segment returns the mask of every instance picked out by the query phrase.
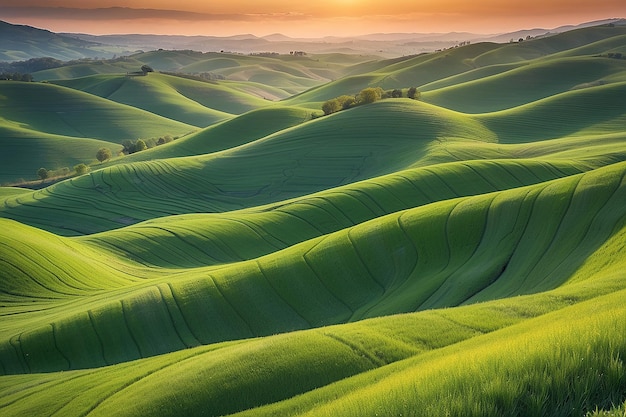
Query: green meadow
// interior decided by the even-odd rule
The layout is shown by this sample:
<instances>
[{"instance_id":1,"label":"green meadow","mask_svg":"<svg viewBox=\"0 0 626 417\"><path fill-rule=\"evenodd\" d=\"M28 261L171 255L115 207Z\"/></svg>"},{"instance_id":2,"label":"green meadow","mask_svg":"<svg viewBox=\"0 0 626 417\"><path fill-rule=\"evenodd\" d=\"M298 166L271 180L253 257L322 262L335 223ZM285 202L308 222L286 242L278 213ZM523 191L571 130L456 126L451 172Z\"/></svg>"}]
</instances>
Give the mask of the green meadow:
<instances>
[{"instance_id":1,"label":"green meadow","mask_svg":"<svg viewBox=\"0 0 626 417\"><path fill-rule=\"evenodd\" d=\"M0 81L0 362L0 416L14 416L623 416L626 405L626 64L626 26L598 26L510 44L482 43L396 59L336 54L292 56L166 51L141 52L123 60L75 64L34 74L36 82ZM325 115L321 105L338 96L356 96L357 105ZM402 97L360 102L364 89L400 90ZM148 143L147 149L121 152L138 139ZM112 157L99 162L95 154L101 148L110 148ZM41 166L60 175L37 179ZM148 64L155 72L131 75ZM407 97L411 86L421 93L414 99Z\"/></svg>"}]
</instances>

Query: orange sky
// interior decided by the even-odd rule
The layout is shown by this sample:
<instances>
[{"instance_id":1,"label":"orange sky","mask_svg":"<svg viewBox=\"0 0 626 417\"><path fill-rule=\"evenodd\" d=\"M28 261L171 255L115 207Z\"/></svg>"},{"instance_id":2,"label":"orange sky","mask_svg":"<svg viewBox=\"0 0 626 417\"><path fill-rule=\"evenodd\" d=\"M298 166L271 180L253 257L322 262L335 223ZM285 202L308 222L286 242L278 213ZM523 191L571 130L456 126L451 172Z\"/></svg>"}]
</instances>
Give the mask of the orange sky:
<instances>
[{"instance_id":1,"label":"orange sky","mask_svg":"<svg viewBox=\"0 0 626 417\"><path fill-rule=\"evenodd\" d=\"M435 32L468 31L479 33L498 33L531 28L553 28L558 26L614 17L626 17L626 7L623 0L524 0L516 1L494 0L401 0L391 1L369 0L316 0L301 2L290 0L226 0L222 1L166 0L19 0L0 0L0 19L11 23L32 25L58 32L80 32L96 34L115 33L146 33L220 36L247 33L261 36L278 32L291 36L324 37L386 32ZM127 9L110 9L114 7L123 7Z\"/></svg>"}]
</instances>

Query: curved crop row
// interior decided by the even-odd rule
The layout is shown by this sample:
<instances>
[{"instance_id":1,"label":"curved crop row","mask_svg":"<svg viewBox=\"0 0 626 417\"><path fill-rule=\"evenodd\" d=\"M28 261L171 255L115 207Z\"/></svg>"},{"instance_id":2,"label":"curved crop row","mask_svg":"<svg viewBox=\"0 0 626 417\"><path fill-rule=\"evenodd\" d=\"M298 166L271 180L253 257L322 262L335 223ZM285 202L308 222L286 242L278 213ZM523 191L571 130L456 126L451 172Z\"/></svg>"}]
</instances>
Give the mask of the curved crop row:
<instances>
[{"instance_id":1,"label":"curved crop row","mask_svg":"<svg viewBox=\"0 0 626 417\"><path fill-rule=\"evenodd\" d=\"M154 284L119 295L116 300L85 313L67 314L59 322L15 335L19 340L27 336L28 343L20 344L16 354L28 362L28 368L14 371L72 369L78 359L67 353L50 356L62 346L56 339L73 340L73 336L64 335L58 324L101 317L101 324L92 325L94 341L98 338L98 326L111 326L129 331L114 338L100 338L104 348L118 353L114 363L181 349L195 345L276 333L404 312L453 306L472 302L540 292L559 287L571 277L584 261L609 238L623 219L626 186L623 182L624 163L579 175L518 189L446 201L395 213L299 244L254 260L237 263L218 269L192 269L167 282L166 291ZM15 359L0 358L7 368Z\"/></svg>"},{"instance_id":2,"label":"curved crop row","mask_svg":"<svg viewBox=\"0 0 626 417\"><path fill-rule=\"evenodd\" d=\"M574 406L579 412L623 401L623 339L610 330L624 325L624 308L616 301L623 297L623 291L608 295L611 283L598 278L595 290L589 285L565 287L548 293L496 301L458 308L384 317L360 322L250 340L217 344L102 368L24 376L6 376L0 379L0 409L7 416L28 414L34 416L124 415L228 415L239 412L243 415L362 414L367 410L383 409L405 414L409 409L446 409L473 410L472 402L483 404L482 413L499 412L497 398L484 393L493 392L517 405L520 415ZM548 394L532 396L537 400L527 402L519 389ZM446 401L441 400L441 392L465 392ZM168 380L168 390L159 389L164 380ZM590 300L574 306L570 303ZM467 389L471 384L477 391Z\"/></svg>"},{"instance_id":3,"label":"curved crop row","mask_svg":"<svg viewBox=\"0 0 626 417\"><path fill-rule=\"evenodd\" d=\"M262 205L300 196L411 167L465 159L500 158L515 157L527 147L489 145L476 139L493 140L494 134L480 123L493 124L499 134L510 136L513 121L496 113L492 118L470 124L466 116L408 100L376 104L345 112L277 133L244 145L209 155L112 166L31 194L5 199L0 209L4 216L62 234L83 234L112 229L156 217L195 212L219 212ZM578 142L579 156L573 150L569 160L582 159L584 165L596 166L605 163L605 155L597 155L598 165L582 152L606 145L606 141ZM535 145L535 155L548 155L556 151L549 143ZM48 208L64 207L63 217L50 215ZM381 118L398 126L393 130L380 128ZM616 143L613 153L623 153L623 145ZM472 147L464 146L468 139L472 141ZM504 120L506 125L498 126Z\"/></svg>"}]
</instances>

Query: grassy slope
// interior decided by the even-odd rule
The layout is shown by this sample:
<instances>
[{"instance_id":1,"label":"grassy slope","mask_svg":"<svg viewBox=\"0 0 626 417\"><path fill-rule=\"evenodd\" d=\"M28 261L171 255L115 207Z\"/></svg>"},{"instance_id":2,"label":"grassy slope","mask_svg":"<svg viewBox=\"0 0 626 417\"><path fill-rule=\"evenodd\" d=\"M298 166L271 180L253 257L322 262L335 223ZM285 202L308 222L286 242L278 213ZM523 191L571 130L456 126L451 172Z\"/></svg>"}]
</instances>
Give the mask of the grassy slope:
<instances>
[{"instance_id":1,"label":"grassy slope","mask_svg":"<svg viewBox=\"0 0 626 417\"><path fill-rule=\"evenodd\" d=\"M292 101L309 105L327 95L372 82L406 82L436 74L445 62L450 72L433 75L434 86L462 98L468 86L492 83L534 71L536 79L553 79L559 65L593 64L582 85L568 77L552 96L507 110L473 116L407 100L382 102L306 123L306 110L277 107L251 112L175 142L88 175L36 192L0 188L1 215L54 231L57 235L9 220L0 220L0 260L4 263L0 313L9 318L0 322L0 370L7 375L0 378L0 409L4 415L229 415L414 415L418 409L429 415L579 415L624 404L626 346L619 330L626 325L623 247L626 240L623 74L619 63L578 57L592 50L598 55L619 44L600 40L622 29L594 28L546 40L496 47L485 44L386 63L376 71L300 95ZM262 139L248 125L273 117ZM496 100L500 109L514 104L506 97ZM59 236L100 231L96 234L71 238ZM598 76L608 86L586 79Z\"/></svg>"},{"instance_id":2,"label":"grassy slope","mask_svg":"<svg viewBox=\"0 0 626 417\"><path fill-rule=\"evenodd\" d=\"M595 66L577 61L574 57L587 57L612 51L622 42L626 29L622 27L598 27L563 33L547 38L520 43L510 44L479 43L460 48L446 50L438 53L420 55L412 58L386 62L382 65L367 64L368 73L358 72L344 78L313 89L289 100L292 104L318 103L343 94L355 94L365 87L379 86L385 89L417 87L424 92L447 86L449 90L442 90L440 99L434 92L423 95L427 100L432 98L433 102L447 106L464 111L478 112L501 109L544 97L551 92L562 92L579 84L597 81L615 69L605 66L623 66L623 61L609 62L607 58L599 59ZM482 108L483 83L485 92L499 95L501 103L494 99L487 102L488 107ZM572 61L553 62L550 68L549 57L565 58L569 57ZM524 68L536 62L527 73ZM581 67L575 70L573 64L577 64ZM459 94L454 93L458 84ZM532 80L540 82L535 85ZM510 71L518 67L517 71Z\"/></svg>"},{"instance_id":3,"label":"grassy slope","mask_svg":"<svg viewBox=\"0 0 626 417\"><path fill-rule=\"evenodd\" d=\"M122 149L120 144L94 139L72 137L45 133L21 127L17 123L6 121L0 121L0 148L4 150L0 155L0 165L2 169L0 176L0 183L11 183L20 178L25 179L37 179L37 170L42 167L49 169L57 169L66 167L72 170L75 165L81 163L89 164L95 161L97 150L104 146L115 152ZM36 157L32 157L33 150L37 150Z\"/></svg>"},{"instance_id":4,"label":"grassy slope","mask_svg":"<svg viewBox=\"0 0 626 417\"><path fill-rule=\"evenodd\" d=\"M121 58L115 61L83 62L52 69L33 72L33 76L36 81L43 81L64 80L106 74L124 74L128 72L138 71L141 67L142 63L132 58Z\"/></svg>"},{"instance_id":5,"label":"grassy slope","mask_svg":"<svg viewBox=\"0 0 626 417\"><path fill-rule=\"evenodd\" d=\"M3 80L0 84L1 99L0 108L5 119L18 123L30 129L52 134L92 138L117 142L144 136L158 136L166 134L178 135L195 130L193 126L174 121L137 109L74 90L48 84L7 82Z\"/></svg>"},{"instance_id":6,"label":"grassy slope","mask_svg":"<svg viewBox=\"0 0 626 417\"><path fill-rule=\"evenodd\" d=\"M114 75L98 76L68 80L56 81L57 84L79 90L117 102L137 108L194 126L204 127L233 116L231 114L208 108L186 97L177 91L178 80L173 77L157 74L151 74L147 76L140 76L130 77L123 75ZM196 88L210 88L205 83L195 82Z\"/></svg>"},{"instance_id":7,"label":"grassy slope","mask_svg":"<svg viewBox=\"0 0 626 417\"><path fill-rule=\"evenodd\" d=\"M482 113L514 107L570 90L582 85L594 83L601 84L604 78L621 72L626 75L626 62L621 60L609 59L605 57L577 57L543 61L507 71L493 76L483 77L477 80L431 91L423 94L423 99L428 102L459 111L470 113Z\"/></svg>"},{"instance_id":8,"label":"grassy slope","mask_svg":"<svg viewBox=\"0 0 626 417\"><path fill-rule=\"evenodd\" d=\"M267 256L218 268L179 269L199 265L176 264L172 255L161 256L147 245L142 255L151 264L162 262L164 267L177 266L176 279L168 278L132 285L125 291L107 295L106 303L80 298L50 310L42 317L26 312L5 325L4 341L13 336L31 341L21 349L31 371L66 369L60 361L46 361L51 329L56 337L73 339L74 326L62 330L61 322L85 320L84 310L97 311L111 321L118 321L126 315L138 320L131 337L100 341L105 350L128 351L131 343L140 343L140 357L179 349L178 345L196 345L175 335L186 331L191 319L209 313L212 321L192 323L192 331L202 344L250 336L256 336L403 312L446 307L555 289L572 278L582 262L594 253L621 227L625 216L623 205L626 189L623 163L574 176L492 194L454 199L390 214L279 250L275 247ZM142 240L158 240L160 247L179 254L179 259L223 253L229 262L258 256L259 243L271 247L273 242L254 235L268 226L268 219L247 217L247 227L238 226L236 218L219 226L234 235L219 239L219 229L213 228L214 249L199 244L212 233L198 222L174 222L165 233L159 233L159 222L124 232L142 237L136 240L103 236L89 238L95 244L84 246L78 241L40 236L11 221L4 226L9 239L3 246L3 259L10 273L2 291L11 299L69 299L114 287L114 283L124 278L122 267L96 265L95 260L107 260L109 251L101 252L97 247L127 243L131 247L142 247ZM173 321L171 329L160 328L165 306L177 299L185 321ZM270 235L277 242L312 226L292 224ZM138 264L126 271L130 283L143 268ZM208 298L222 308L210 313L202 301ZM40 272L51 258L64 259L61 264L49 264L47 275ZM16 329L33 328L21 336L12 334ZM59 315L51 327L40 325ZM247 242L246 235L253 237L246 247L236 242ZM61 356L73 363L73 356L66 353ZM176 244L178 239L188 243L188 248ZM122 356L112 363L134 358ZM224 323L216 328L214 319ZM291 215L304 215L292 209Z\"/></svg>"},{"instance_id":9,"label":"grassy slope","mask_svg":"<svg viewBox=\"0 0 626 417\"><path fill-rule=\"evenodd\" d=\"M619 301L624 293L609 294L624 286L622 257L606 262L605 254L619 250L624 238L624 163L587 174L533 186L523 193L516 190L450 201L402 212L328 236L326 245L303 243L285 252L258 259L255 266L245 262L211 272L208 279L200 269L174 279L160 279L141 291L134 291L119 304L94 300L87 315L64 305L64 314L50 325L22 333L17 351L4 346L4 370L21 363L32 370L92 366L100 361L113 362L122 355L150 356L164 349L196 345L215 333L241 331L243 336L282 332L304 319L302 326L314 325L315 315L344 311L344 320L360 305L392 308L397 312L419 309L472 302L466 296L482 280L486 286L482 293L488 301L518 294L537 294L445 311L433 311L395 319L391 317L309 332L290 334L233 345L217 345L111 368L45 376L36 386L17 391L18 397L30 391L43 402L39 384L51 384L44 392L53 397L66 392L54 402L66 413L79 414L94 406L104 415L116 407L131 416L153 408L165 415L180 413L197 416L201 409L215 416L282 399L382 365L381 371L344 382L332 391L337 395L313 392L314 402L303 396L291 401L296 412L329 401L331 409L314 413L360 413L385 401L386 379L394 380L399 392L421 383L430 398L441 384L462 384L461 380L448 377L429 384L413 375L424 370L420 363L428 363L428 372L435 372L459 352L476 352L473 358L494 373L502 366L511 366L510 379L533 373L518 374L531 362L549 360L552 368L576 366L567 360L570 350L583 354L591 342L596 348L598 366L624 345L616 333L599 339L591 335L604 333L602 329L619 328L626 317ZM493 349L504 357L535 340L559 338L566 352L551 357L546 344L533 343L532 361L526 356L491 368L485 352ZM584 390L569 401L581 402L587 408L605 403L608 388L617 400L624 383L614 380L623 365L601 371L608 384L585 403ZM110 340L102 338L119 313L126 315L128 330ZM559 383L566 384L568 379L547 384L548 395L538 406L559 405ZM13 401L6 395L7 411L14 413L37 410L37 402ZM307 276L290 264L292 258L317 276L291 283L289 276ZM150 395L161 378L168 378L170 388L166 397ZM375 402L354 400L371 385L379 387ZM255 370L243 386L224 383L243 372L250 376L250 365ZM113 395L130 375L140 380L121 395ZM491 398L482 396L450 403L449 407L460 407L473 400L488 404ZM559 227L548 228L544 212L564 219ZM210 297L215 309L220 295L230 301L219 310L209 309L203 301ZM12 393L19 377L5 377L6 394ZM98 380L98 374L110 384L84 386L84 379ZM497 246L507 267L500 266L489 245ZM563 312L523 324L529 318L565 308ZM406 399L393 407L413 407L421 398ZM553 334L569 319L568 337ZM350 261L350 267L336 271L338 258ZM246 270L261 272L263 279L245 278ZM478 365L463 373L457 378L468 378L482 366ZM519 216L506 218L496 212L516 210ZM590 336L581 346L578 336L586 328ZM416 358L389 368L383 365L410 357ZM95 343L96 348L93 356L84 356L85 348ZM384 240L395 227L401 239ZM72 341L78 334L86 345L79 349ZM292 347L290 355L276 357L275 352L285 352L284 346ZM567 307L591 298L594 304ZM43 322L59 316L52 308ZM508 376L496 388L504 394ZM480 335L521 323L507 331ZM190 371L197 377L192 380L207 381L190 385ZM484 273L491 263L496 278ZM208 322L190 320L207 314ZM371 297L378 294L385 302L374 302ZM285 379L284 366L290 366L289 379ZM217 316L227 321L217 328ZM467 224L473 223L474 233L468 233ZM520 413L532 405L522 403ZM331 283L333 273L342 278ZM584 318L572 323L571 316ZM301 288L306 281L315 286ZM279 328L265 328L271 322ZM249 299L251 293L264 295ZM467 345L455 343L467 339Z\"/></svg>"},{"instance_id":10,"label":"grassy slope","mask_svg":"<svg viewBox=\"0 0 626 417\"><path fill-rule=\"evenodd\" d=\"M186 136L168 144L143 152L130 155L125 158L115 161L121 163L127 163L139 161L208 154L224 150L246 144L294 126L299 125L311 119L310 110L301 108L273 105L245 113Z\"/></svg>"},{"instance_id":11,"label":"grassy slope","mask_svg":"<svg viewBox=\"0 0 626 417\"><path fill-rule=\"evenodd\" d=\"M621 84L572 92L560 97L509 112L487 114L477 119L418 102L406 100L381 102L310 122L244 145L205 156L151 161L110 167L16 199L8 199L0 209L5 216L63 234L92 233L165 215L199 212L218 212L262 205L390 173L398 170L460 160L492 158L524 158L528 153L550 159L550 154L564 150L550 142L538 142L531 152L529 145L505 145L491 142L514 142L535 136L542 139L560 138L572 133L571 126L557 123L551 131L549 122L538 126L536 132L527 128L539 108L542 115L569 109L568 103L580 103L580 111L585 113L590 124L600 125L607 118L616 122L588 132L587 142L580 138L570 158L590 167L623 160L625 147L619 136L597 136L617 126L623 111L619 104ZM608 97L616 97L615 106L599 111L594 100L579 100L582 94L606 102ZM47 208L65 205L63 216L46 215ZM164 156L172 144L146 153ZM242 173L254 169L254 175L246 175L243 182ZM383 120L396 128L390 129L380 124ZM576 155L577 147L586 152ZM231 128L228 121L222 128ZM380 137L388 138L382 144Z\"/></svg>"}]
</instances>

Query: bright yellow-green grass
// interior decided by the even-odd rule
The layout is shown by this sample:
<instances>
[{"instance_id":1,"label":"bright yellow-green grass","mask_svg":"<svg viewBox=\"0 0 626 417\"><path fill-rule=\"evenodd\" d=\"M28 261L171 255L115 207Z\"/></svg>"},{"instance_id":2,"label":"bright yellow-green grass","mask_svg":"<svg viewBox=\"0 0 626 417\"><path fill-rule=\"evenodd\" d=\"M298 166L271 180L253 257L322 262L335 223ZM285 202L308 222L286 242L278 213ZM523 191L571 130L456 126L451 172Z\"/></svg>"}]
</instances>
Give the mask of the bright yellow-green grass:
<instances>
[{"instance_id":1,"label":"bright yellow-green grass","mask_svg":"<svg viewBox=\"0 0 626 417\"><path fill-rule=\"evenodd\" d=\"M304 261L325 287L293 288L289 277L302 276L279 259L289 255L262 257L254 265L246 263L210 272L208 281L198 269L174 279L162 276L141 291L133 290L116 305L112 295L60 305L42 314L31 314L21 323L54 323L25 333L3 349L5 370L19 365L44 370L91 367L100 362L114 363L126 355L132 357L151 356L169 348L198 346L217 334L232 337L275 333L278 329L264 329L265 325L313 319L310 312L348 311L341 321L356 319L348 315L368 287L388 288L382 295L388 306L397 303L396 308L429 287L429 279L416 279L413 292L390 274L415 250L417 262L413 274L432 276L423 267L447 272L448 277L433 294L442 294L452 306L472 302L464 298L455 300L452 288L471 287L471 262L477 262L489 243L505 250L508 241L524 260L517 262L515 253L494 280L486 283L493 291L491 301L511 294L496 287L508 275L528 276L523 266L536 264L535 256L556 265L570 265L568 255L580 264L541 281L552 288L538 288L528 278L516 292L535 294L444 310L433 310L254 340L197 348L99 369L35 375L29 379L19 375L2 377L4 411L9 414L50 415L51 410L66 415L80 415L88 411L106 415L117 409L120 415L143 415L147 412L163 415L223 415L305 394L249 413L361 415L391 410L392 415L418 409L434 413L461 413L497 415L504 411L520 416L544 412L581 413L598 407L605 408L622 400L624 340L615 330L625 326L626 314L620 300L624 297L623 257L612 256L624 243L624 164L525 189L450 201L397 214L328 236L327 258L314 254L320 240L294 247L291 251L306 250ZM347 244L353 254L352 278L344 277L331 285L320 272L341 257L336 250ZM544 230L544 204L563 208L577 227L562 224L555 230ZM252 268L265 276L256 289L245 290L242 271ZM387 266L361 252L367 247L387 248L382 253L394 254ZM376 236L384 237L386 227L396 227L402 239L391 238L384 246L376 246ZM228 304L197 302L216 289L229 300ZM497 210L510 212L517 203L517 214L507 225L488 219L504 219ZM475 227L480 237L467 233L465 216L484 220ZM543 243L562 251L526 250L524 241L533 246ZM208 319L216 314L229 322L227 327ZM338 301L315 302L330 291ZM549 268L530 272L530 277L550 272ZM280 320L263 320L265 314L277 314ZM483 259L480 264L497 264L499 259ZM574 253L561 247L563 243L577 247ZM82 346L67 342L80 335ZM618 187L605 193L604 184L613 184ZM583 241L573 237L581 232L588 235ZM571 193L571 201L554 196ZM167 379L168 391L157 389ZM81 303L90 309L78 314ZM79 244L72 252L86 252ZM528 401L527 390L537 394ZM372 227L375 234L360 232ZM283 269L284 279L275 280ZM145 325L152 319L160 325ZM271 293L283 295L272 300ZM130 345L120 344L126 337Z\"/></svg>"},{"instance_id":2,"label":"bright yellow-green grass","mask_svg":"<svg viewBox=\"0 0 626 417\"><path fill-rule=\"evenodd\" d=\"M119 352L101 365L177 350L183 347L287 331L399 313L447 307L552 290L575 278L578 270L624 227L625 162L572 176L525 187L440 202L381 215L373 219L281 249L281 242L314 227L304 212L284 207L270 218L260 213L256 216L230 216L208 228L192 217L187 221L154 222L119 233L108 233L80 239L62 238L3 219L3 226L4 300L13 302L11 322L3 326L4 349L9 355L12 337L22 340L22 353L30 371L81 368L71 363L81 360L81 351L60 353L54 361L48 357L57 337L72 340L77 325L86 339L86 327L95 321L90 339L98 340L99 327L130 320L129 334L99 340L104 351ZM301 218L282 229L270 224L284 213ZM20 304L26 302L49 305L44 315ZM212 255L221 267L204 266ZM143 264L166 268L152 271ZM52 300L64 300L61 304L51 306ZM168 315L172 321L164 327ZM103 290L113 290L104 297ZM133 354L132 344L139 344Z\"/></svg>"},{"instance_id":3,"label":"bright yellow-green grass","mask_svg":"<svg viewBox=\"0 0 626 417\"><path fill-rule=\"evenodd\" d=\"M595 27L515 44L482 43L429 54L388 60L332 54L315 57L267 57L157 50L132 57L150 65L227 73L237 80L204 83L155 73L135 79L107 75L64 81L72 89L42 84L3 84L5 102L20 105L3 107L1 130L16 133L2 148L30 155L16 145L19 136L38 144L71 143L80 155L82 143L117 143L123 131L144 137L172 134L149 129L185 125L132 106L184 120L224 111L234 116L162 146L92 166L92 172L39 189L0 187L0 415L5 416L471 416L622 416L626 399L626 306L626 150L625 61L607 55L623 49L624 27ZM423 89L423 100L388 99L318 118L320 102L367 86ZM265 99L283 98L318 80L321 85L277 104ZM52 146L34 162L61 156ZM60 117L74 105L77 118Z\"/></svg>"}]
</instances>

